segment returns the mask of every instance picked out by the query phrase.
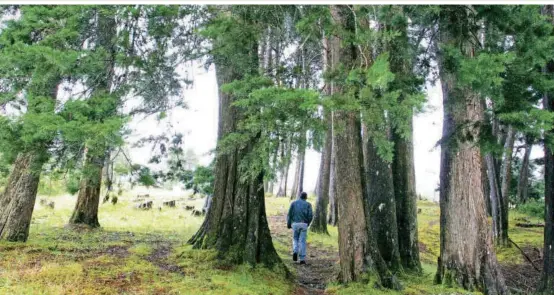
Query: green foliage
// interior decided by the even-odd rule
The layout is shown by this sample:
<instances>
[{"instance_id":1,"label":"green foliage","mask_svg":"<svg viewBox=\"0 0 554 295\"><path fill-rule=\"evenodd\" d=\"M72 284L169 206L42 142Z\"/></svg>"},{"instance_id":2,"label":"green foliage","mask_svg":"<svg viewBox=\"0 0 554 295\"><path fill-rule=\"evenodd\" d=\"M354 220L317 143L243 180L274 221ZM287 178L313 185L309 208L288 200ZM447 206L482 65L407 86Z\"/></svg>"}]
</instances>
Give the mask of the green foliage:
<instances>
[{"instance_id":1,"label":"green foliage","mask_svg":"<svg viewBox=\"0 0 554 295\"><path fill-rule=\"evenodd\" d=\"M545 213L545 205L544 200L531 200L531 201L521 204L516 207L518 212L519 212L526 215L534 217L539 218L544 221Z\"/></svg>"}]
</instances>

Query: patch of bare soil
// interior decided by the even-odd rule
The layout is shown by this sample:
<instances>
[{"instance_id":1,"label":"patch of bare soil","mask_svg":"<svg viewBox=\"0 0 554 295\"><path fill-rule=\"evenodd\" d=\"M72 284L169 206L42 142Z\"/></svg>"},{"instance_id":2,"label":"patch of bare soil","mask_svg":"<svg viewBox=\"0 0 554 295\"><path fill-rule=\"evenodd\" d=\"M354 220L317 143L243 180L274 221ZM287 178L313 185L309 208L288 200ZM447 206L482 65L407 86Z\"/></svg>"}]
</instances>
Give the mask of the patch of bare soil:
<instances>
[{"instance_id":1,"label":"patch of bare soil","mask_svg":"<svg viewBox=\"0 0 554 295\"><path fill-rule=\"evenodd\" d=\"M522 249L525 253L533 262L533 263L539 270L538 272L533 265L528 261L525 258L522 263L518 264L508 263L510 264L500 264L500 267L505 279L507 286L511 289L513 294L533 294L539 284L543 263L543 259L541 251L538 248L528 247L522 247Z\"/></svg>"},{"instance_id":2,"label":"patch of bare soil","mask_svg":"<svg viewBox=\"0 0 554 295\"><path fill-rule=\"evenodd\" d=\"M284 261L288 268L296 270L296 279L298 286L294 294L299 295L325 294L325 289L328 282L332 281L336 278L338 261L339 261L338 252L331 249L326 248L313 244L307 244L307 256L306 260L307 264L301 265L292 261L292 232L286 226L286 218L284 214L277 216L269 216L268 220L272 236L274 240L288 246L287 251L279 253L290 258ZM314 234L309 231L307 235Z\"/></svg>"},{"instance_id":3,"label":"patch of bare soil","mask_svg":"<svg viewBox=\"0 0 554 295\"><path fill-rule=\"evenodd\" d=\"M172 247L171 243L165 242L158 242L150 255L146 257L146 260L152 263L162 269L166 271L171 272L178 273L182 275L186 275L183 271L179 266L168 261L168 258L171 253Z\"/></svg>"}]
</instances>

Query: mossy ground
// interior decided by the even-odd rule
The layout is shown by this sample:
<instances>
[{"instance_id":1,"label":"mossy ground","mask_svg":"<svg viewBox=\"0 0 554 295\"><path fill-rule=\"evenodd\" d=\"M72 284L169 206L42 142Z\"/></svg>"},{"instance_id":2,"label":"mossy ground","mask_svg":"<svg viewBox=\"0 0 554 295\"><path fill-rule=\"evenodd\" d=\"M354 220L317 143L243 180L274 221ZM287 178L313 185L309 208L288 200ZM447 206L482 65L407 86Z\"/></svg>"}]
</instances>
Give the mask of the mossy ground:
<instances>
[{"instance_id":1,"label":"mossy ground","mask_svg":"<svg viewBox=\"0 0 554 295\"><path fill-rule=\"evenodd\" d=\"M25 243L0 242L0 294L231 294L299 294L294 282L287 280L283 274L276 271L260 268L253 269L247 266L231 267L219 264L212 251L192 249L185 243L201 224L203 217L194 217L179 206L160 210L141 211L132 208L131 193L121 197L116 205L109 203L101 205L99 218L102 228L98 230L73 229L65 227L75 201L71 196L47 197L48 201L55 201L55 209L36 204L29 240ZM421 200L418 205L422 212L418 215L421 258L424 270L423 276L402 275L400 278L405 288L402 292L389 291L376 288L369 278L367 283L356 283L345 286L333 283L334 277L330 278L326 293L331 294L470 294L461 290L447 289L433 284L436 259L439 253L439 205ZM527 217L512 211L510 237L522 247L540 247L542 243L542 229L515 228L515 218ZM329 227L329 235L309 233L308 238L309 247L337 251L337 227ZM290 202L288 198L267 197L266 202L268 216L284 215ZM522 263L523 259L517 247L498 249L498 259L504 263ZM290 245L286 239L274 239L274 245L284 260L289 260ZM200 207L202 201L186 201ZM298 272L292 268L293 275ZM315 201L311 195L309 201Z\"/></svg>"}]
</instances>

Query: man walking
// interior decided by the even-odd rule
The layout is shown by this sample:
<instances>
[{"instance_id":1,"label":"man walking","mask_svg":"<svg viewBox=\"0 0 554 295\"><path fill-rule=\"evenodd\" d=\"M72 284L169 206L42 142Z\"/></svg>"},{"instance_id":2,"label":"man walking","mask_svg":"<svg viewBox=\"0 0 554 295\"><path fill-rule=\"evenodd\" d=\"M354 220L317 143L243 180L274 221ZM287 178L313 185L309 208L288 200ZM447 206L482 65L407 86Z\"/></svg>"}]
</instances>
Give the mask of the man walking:
<instances>
[{"instance_id":1,"label":"man walking","mask_svg":"<svg viewBox=\"0 0 554 295\"><path fill-rule=\"evenodd\" d=\"M313 218L312 208L311 204L306 201L307 197L306 193L302 191L300 198L291 203L287 218L287 229L293 229L293 261L300 259L300 264L306 264L305 260L306 254L306 247L307 229Z\"/></svg>"}]
</instances>

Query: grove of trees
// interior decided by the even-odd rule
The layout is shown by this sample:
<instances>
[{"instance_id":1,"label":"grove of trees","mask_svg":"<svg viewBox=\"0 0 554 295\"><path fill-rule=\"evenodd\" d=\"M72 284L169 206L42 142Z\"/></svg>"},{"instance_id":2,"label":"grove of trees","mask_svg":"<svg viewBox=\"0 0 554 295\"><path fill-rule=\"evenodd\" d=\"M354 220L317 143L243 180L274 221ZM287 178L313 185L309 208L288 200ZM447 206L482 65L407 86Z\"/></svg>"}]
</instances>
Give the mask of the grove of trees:
<instances>
[{"instance_id":1,"label":"grove of trees","mask_svg":"<svg viewBox=\"0 0 554 295\"><path fill-rule=\"evenodd\" d=\"M123 151L129 120L134 117L156 115L162 120L166 112L183 105L182 91L192 82L177 71L179 66L192 62L215 68L219 93L219 121L214 163L192 171L183 165L182 135L177 133L141 139L141 143L154 143L161 153L150 161L154 164L167 159L168 172L154 174L148 167L134 166L130 169L143 184L153 185L159 180L176 180L201 193L213 196L203 224L187 243L198 249L214 249L226 263L283 268L270 234L265 205L266 192L293 199L306 189L304 183L306 151L313 148L321 153L314 219L310 231L328 234L328 225L337 226L340 263L339 280L343 283L363 280L369 273L381 287L402 290L401 273L421 274L417 225L417 197L415 180L413 116L424 108L426 84L435 83L442 88L443 114L440 178L440 253L434 282L492 294L510 294L496 258L495 247L511 247L508 220L510 204L522 204L536 198L544 203L544 238L542 280L537 291L554 295L554 102L554 6L445 5L441 6L379 5L332 5L196 6L192 5L66 6L0 6L3 24L0 28L0 173L6 177L0 197L0 240L23 242L27 240L41 174L63 174L79 182L75 208L68 224L99 228L98 213L102 183L112 192L114 161ZM541 145L544 149L544 159L530 159L530 154ZM537 167L544 167L544 183L536 177ZM294 183L288 183L290 169Z\"/></svg>"}]
</instances>

